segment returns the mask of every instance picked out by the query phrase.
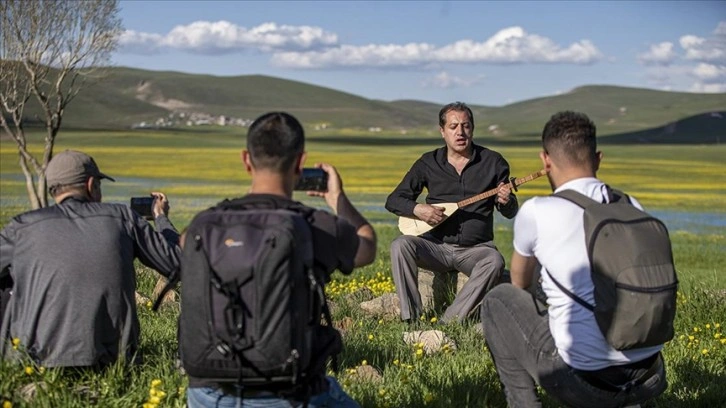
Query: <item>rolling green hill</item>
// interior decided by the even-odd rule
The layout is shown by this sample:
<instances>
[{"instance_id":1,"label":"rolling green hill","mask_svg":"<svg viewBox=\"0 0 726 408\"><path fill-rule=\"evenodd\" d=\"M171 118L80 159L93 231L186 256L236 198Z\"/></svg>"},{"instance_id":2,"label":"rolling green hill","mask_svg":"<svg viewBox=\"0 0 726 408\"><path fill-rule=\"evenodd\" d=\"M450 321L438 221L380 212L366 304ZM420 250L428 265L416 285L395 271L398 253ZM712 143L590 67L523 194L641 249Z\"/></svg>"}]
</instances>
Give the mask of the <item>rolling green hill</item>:
<instances>
[{"instance_id":1,"label":"rolling green hill","mask_svg":"<svg viewBox=\"0 0 726 408\"><path fill-rule=\"evenodd\" d=\"M160 119L184 112L186 118L176 122L178 126L184 126L191 113L205 113L215 117L220 115L248 120L270 110L286 110L297 116L309 127L318 125L326 128L328 133L340 131L340 135L366 132L371 128L380 128L382 135L411 138L426 135L437 137L437 116L440 105L424 101L400 100L390 102L369 99L328 88L261 75L226 77L120 68L112 68L108 77L101 82L88 87L69 105L64 120L64 126L76 128L126 128L141 122L152 124ZM475 115L478 136L501 142L531 142L538 137L543 125L554 112L567 109L585 112L596 122L600 136L616 136L619 143L633 140L654 141L654 135L669 126L667 140L673 142L714 143L726 138L723 122L695 120L691 118L726 110L726 94L703 94L670 92L611 86L584 86L561 95L532 99L498 107L471 105ZM36 109L31 105L27 111L31 116ZM680 120L689 120L685 125L677 125Z\"/></svg>"},{"instance_id":2,"label":"rolling green hill","mask_svg":"<svg viewBox=\"0 0 726 408\"><path fill-rule=\"evenodd\" d=\"M565 94L519 102L502 107L488 110L488 115L476 124L497 125L499 137L516 136L526 136L539 133L545 123L552 113L563 110L574 110L586 113L597 124L599 136L627 134L665 126L696 115L726 110L726 94L702 94L660 91L644 89L609 86L585 86L573 90ZM671 137L672 141L681 138L688 139L692 137L702 142L699 126L690 126L682 127L676 126L676 131Z\"/></svg>"}]
</instances>

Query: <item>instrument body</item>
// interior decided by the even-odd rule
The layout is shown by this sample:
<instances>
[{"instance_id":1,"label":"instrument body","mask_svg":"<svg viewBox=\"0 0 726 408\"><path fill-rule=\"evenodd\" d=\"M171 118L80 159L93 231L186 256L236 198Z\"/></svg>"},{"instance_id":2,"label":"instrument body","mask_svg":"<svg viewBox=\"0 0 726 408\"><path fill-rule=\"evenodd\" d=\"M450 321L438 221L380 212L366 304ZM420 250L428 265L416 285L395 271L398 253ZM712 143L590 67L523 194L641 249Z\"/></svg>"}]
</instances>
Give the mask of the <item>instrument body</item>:
<instances>
[{"instance_id":1,"label":"instrument body","mask_svg":"<svg viewBox=\"0 0 726 408\"><path fill-rule=\"evenodd\" d=\"M417 236L426 233L442 223L432 225L414 216L400 216L398 222L398 226L401 233L405 235L410 235ZM436 207L443 207L445 216L444 222L458 209L465 206L490 197L497 194L498 187L455 203L443 203L431 204ZM543 169L522 178L511 178L508 184L512 190L516 191L518 186L535 179L546 174L546 170Z\"/></svg>"}]
</instances>

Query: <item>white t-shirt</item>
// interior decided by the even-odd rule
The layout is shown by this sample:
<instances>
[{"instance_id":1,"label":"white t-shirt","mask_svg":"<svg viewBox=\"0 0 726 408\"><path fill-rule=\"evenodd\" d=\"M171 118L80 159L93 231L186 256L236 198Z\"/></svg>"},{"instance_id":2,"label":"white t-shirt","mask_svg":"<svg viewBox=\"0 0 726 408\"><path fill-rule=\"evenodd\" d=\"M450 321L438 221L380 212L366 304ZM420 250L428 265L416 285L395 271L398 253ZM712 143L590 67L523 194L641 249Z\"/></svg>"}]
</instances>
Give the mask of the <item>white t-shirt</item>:
<instances>
[{"instance_id":1,"label":"white t-shirt","mask_svg":"<svg viewBox=\"0 0 726 408\"><path fill-rule=\"evenodd\" d=\"M650 356L661 349L662 345L634 350L619 351L609 346L597 325L593 313L574 301L554 284L544 269L563 286L590 304L594 304L593 286L585 242L582 208L560 197L533 197L522 205L514 221L514 248L521 256L536 257L542 266L542 287L547 297L550 329L560 355L567 364L574 368L584 370L597 370L610 366L639 361ZM605 184L596 178L582 178L568 181L555 191L571 189L599 201L607 197ZM634 198L630 197L632 203L639 208L643 209Z\"/></svg>"}]
</instances>

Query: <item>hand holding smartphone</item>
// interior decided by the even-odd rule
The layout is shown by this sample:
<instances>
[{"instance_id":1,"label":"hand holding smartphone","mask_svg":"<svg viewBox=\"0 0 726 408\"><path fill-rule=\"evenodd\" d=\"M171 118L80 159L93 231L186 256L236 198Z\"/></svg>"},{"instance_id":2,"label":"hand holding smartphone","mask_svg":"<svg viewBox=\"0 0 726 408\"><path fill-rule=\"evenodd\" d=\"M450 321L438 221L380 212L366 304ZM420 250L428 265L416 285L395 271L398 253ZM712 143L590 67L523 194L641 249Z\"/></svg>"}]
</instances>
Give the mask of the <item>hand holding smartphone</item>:
<instances>
[{"instance_id":1,"label":"hand holding smartphone","mask_svg":"<svg viewBox=\"0 0 726 408\"><path fill-rule=\"evenodd\" d=\"M328 175L322 168L303 168L302 174L294 188L297 191L327 191Z\"/></svg>"},{"instance_id":2,"label":"hand holding smartphone","mask_svg":"<svg viewBox=\"0 0 726 408\"><path fill-rule=\"evenodd\" d=\"M131 197L130 201L130 205L131 209L135 211L144 218L148 220L154 220L153 209L153 204L156 197L150 196L145 196L143 197Z\"/></svg>"}]
</instances>

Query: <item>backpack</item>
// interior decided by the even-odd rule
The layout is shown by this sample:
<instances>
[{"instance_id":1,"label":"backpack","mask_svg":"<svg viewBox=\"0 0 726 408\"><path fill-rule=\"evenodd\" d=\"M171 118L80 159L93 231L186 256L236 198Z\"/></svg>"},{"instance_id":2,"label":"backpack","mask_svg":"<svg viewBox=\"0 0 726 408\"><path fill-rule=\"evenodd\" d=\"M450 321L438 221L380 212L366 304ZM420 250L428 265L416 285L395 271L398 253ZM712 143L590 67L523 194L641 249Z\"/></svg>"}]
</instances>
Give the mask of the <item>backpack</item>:
<instances>
[{"instance_id":1,"label":"backpack","mask_svg":"<svg viewBox=\"0 0 726 408\"><path fill-rule=\"evenodd\" d=\"M245 198L232 201L227 200L197 215L188 227L181 263L181 310L178 329L179 351L183 367L190 376L220 383L234 383L246 388L304 390L309 380L324 372L329 357L335 358L342 348L341 336L333 327L323 288L323 277L316 272L310 219L313 210L298 203L292 208L277 208L271 199L261 206Z\"/></svg>"},{"instance_id":2,"label":"backpack","mask_svg":"<svg viewBox=\"0 0 726 408\"><path fill-rule=\"evenodd\" d=\"M673 338L678 281L673 260L671 244L666 226L656 218L635 207L624 193L607 187L610 203L600 203L573 190L560 191L552 195L571 201L584 209L583 217L586 245L594 289L594 306L588 303L565 288L550 275L557 287L580 305L593 312L600 330L609 344L617 350L627 350L660 345Z\"/></svg>"}]
</instances>

